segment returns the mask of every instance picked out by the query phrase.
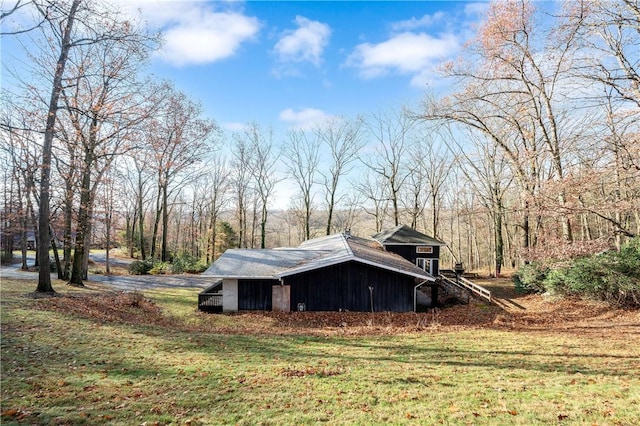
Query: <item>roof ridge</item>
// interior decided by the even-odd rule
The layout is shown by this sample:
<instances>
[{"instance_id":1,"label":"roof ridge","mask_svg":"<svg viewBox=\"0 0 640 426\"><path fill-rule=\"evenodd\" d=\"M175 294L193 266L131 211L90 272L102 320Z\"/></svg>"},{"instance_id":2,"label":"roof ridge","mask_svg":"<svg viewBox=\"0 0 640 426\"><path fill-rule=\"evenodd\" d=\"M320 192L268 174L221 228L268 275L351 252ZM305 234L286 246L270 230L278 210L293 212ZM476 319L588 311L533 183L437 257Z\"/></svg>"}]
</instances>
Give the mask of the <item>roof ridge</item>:
<instances>
[{"instance_id":1,"label":"roof ridge","mask_svg":"<svg viewBox=\"0 0 640 426\"><path fill-rule=\"evenodd\" d=\"M354 257L354 255L353 251L350 246L348 241L350 237L351 236L348 237L341 233L340 235L342 238L343 243L346 249L348 256L352 258Z\"/></svg>"}]
</instances>

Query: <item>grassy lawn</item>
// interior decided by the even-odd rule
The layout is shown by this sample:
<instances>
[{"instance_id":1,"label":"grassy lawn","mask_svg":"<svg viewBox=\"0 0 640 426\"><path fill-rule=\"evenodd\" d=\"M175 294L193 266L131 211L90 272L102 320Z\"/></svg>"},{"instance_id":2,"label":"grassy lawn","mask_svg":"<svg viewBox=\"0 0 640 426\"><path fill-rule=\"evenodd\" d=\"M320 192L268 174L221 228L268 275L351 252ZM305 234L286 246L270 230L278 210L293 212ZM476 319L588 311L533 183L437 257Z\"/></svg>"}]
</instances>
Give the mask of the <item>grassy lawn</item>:
<instances>
[{"instance_id":1,"label":"grassy lawn","mask_svg":"<svg viewBox=\"0 0 640 426\"><path fill-rule=\"evenodd\" d=\"M640 425L640 324L627 322L625 334L604 328L596 332L506 328L498 326L466 327L439 327L425 314L420 328L396 330L390 325L369 334L366 325L346 332L344 327L315 328L317 332L297 331L276 317L256 315L206 315L195 312L196 290L155 290L144 295L155 303L130 295L113 295L91 282L86 290L70 289L60 282L54 283L55 289L76 296L36 301L23 295L36 287L34 282L3 279L1 295L2 357L1 402L2 424L190 424L280 425L285 424L521 424ZM107 300L118 308L111 311L103 305L90 303L93 299ZM384 323L382 313L371 322Z\"/></svg>"}]
</instances>

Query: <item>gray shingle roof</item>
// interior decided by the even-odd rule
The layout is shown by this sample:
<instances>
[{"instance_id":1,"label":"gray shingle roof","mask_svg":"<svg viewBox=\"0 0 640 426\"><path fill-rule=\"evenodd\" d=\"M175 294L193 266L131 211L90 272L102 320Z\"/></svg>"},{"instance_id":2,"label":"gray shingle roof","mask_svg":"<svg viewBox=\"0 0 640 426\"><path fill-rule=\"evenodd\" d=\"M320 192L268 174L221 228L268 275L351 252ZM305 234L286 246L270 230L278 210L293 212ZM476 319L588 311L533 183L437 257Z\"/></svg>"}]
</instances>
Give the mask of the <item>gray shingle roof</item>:
<instances>
[{"instance_id":1,"label":"gray shingle roof","mask_svg":"<svg viewBox=\"0 0 640 426\"><path fill-rule=\"evenodd\" d=\"M218 277L233 278L273 279L274 276L288 269L326 254L319 250L314 251L291 248L281 248L277 249L230 249L221 255L203 274Z\"/></svg>"},{"instance_id":2,"label":"gray shingle roof","mask_svg":"<svg viewBox=\"0 0 640 426\"><path fill-rule=\"evenodd\" d=\"M434 280L434 277L398 255L385 251L380 244L374 241L341 234L336 234L305 241L297 248L259 249L229 249L207 269L204 274L220 278L253 279L276 279L349 261L359 262L422 279Z\"/></svg>"},{"instance_id":3,"label":"gray shingle roof","mask_svg":"<svg viewBox=\"0 0 640 426\"><path fill-rule=\"evenodd\" d=\"M384 245L403 244L410 244L415 245L417 244L435 246L445 246L446 244L434 238L417 231L405 225L400 225L385 231L383 231L372 236L372 238Z\"/></svg>"}]
</instances>

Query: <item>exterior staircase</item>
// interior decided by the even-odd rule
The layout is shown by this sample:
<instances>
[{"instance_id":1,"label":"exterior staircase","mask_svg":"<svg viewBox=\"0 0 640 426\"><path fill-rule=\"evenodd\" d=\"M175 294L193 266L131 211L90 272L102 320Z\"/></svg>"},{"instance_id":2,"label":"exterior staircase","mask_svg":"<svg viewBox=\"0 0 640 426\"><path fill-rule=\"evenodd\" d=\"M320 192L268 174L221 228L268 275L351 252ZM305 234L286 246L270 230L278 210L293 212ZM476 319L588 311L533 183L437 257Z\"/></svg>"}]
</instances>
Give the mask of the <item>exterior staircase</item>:
<instances>
[{"instance_id":1,"label":"exterior staircase","mask_svg":"<svg viewBox=\"0 0 640 426\"><path fill-rule=\"evenodd\" d=\"M468 303L472 297L501 307L501 308L505 309L500 300L493 297L490 290L475 283L461 275L456 275L454 271L442 270L440 275L438 277L439 284L444 293L453 297L465 303Z\"/></svg>"}]
</instances>

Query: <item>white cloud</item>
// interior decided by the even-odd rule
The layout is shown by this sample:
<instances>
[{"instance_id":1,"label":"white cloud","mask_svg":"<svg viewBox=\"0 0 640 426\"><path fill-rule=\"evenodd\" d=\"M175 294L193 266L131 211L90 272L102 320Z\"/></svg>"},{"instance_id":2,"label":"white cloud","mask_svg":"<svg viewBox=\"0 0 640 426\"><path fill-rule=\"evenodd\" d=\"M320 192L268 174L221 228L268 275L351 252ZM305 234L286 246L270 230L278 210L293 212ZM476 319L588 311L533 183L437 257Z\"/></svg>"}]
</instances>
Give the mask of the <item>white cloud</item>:
<instances>
[{"instance_id":1,"label":"white cloud","mask_svg":"<svg viewBox=\"0 0 640 426\"><path fill-rule=\"evenodd\" d=\"M469 3L465 4L464 11L465 15L470 16L481 15L485 15L488 10L489 6L489 2L478 2L476 3Z\"/></svg>"},{"instance_id":2,"label":"white cloud","mask_svg":"<svg viewBox=\"0 0 640 426\"><path fill-rule=\"evenodd\" d=\"M424 33L417 33L405 32L395 35L386 41L376 44L364 43L357 46L347 60L346 65L359 69L362 77L370 79L382 76L392 72L403 74L418 74L430 67L438 60L452 55L459 49L459 42L454 35L448 34L438 39Z\"/></svg>"},{"instance_id":3,"label":"white cloud","mask_svg":"<svg viewBox=\"0 0 640 426\"><path fill-rule=\"evenodd\" d=\"M227 122L222 124L222 128L233 132L240 132L246 129L247 128L247 124L246 123L236 122Z\"/></svg>"},{"instance_id":4,"label":"white cloud","mask_svg":"<svg viewBox=\"0 0 640 426\"><path fill-rule=\"evenodd\" d=\"M279 119L284 122L289 124L291 128L302 129L306 129L322 123L328 120L331 116L319 109L311 108L307 108L297 111L290 108L280 111Z\"/></svg>"},{"instance_id":5,"label":"white cloud","mask_svg":"<svg viewBox=\"0 0 640 426\"><path fill-rule=\"evenodd\" d=\"M164 60L174 65L179 66L208 63L218 61L234 55L244 42L252 39L259 32L260 24L257 18L244 15L235 11L217 11L212 8L217 3L162 1L148 1L127 2L122 5L132 13L136 10L140 11L141 17L147 21L151 27L159 28L163 32L164 38L164 43L158 55Z\"/></svg>"},{"instance_id":6,"label":"white cloud","mask_svg":"<svg viewBox=\"0 0 640 426\"><path fill-rule=\"evenodd\" d=\"M420 28L427 28L431 26L435 23L440 21L444 18L445 14L442 12L437 12L432 15L425 15L421 18L416 20L415 16L408 20L402 21L397 22L392 24L391 28L395 31L401 31L414 30Z\"/></svg>"},{"instance_id":7,"label":"white cloud","mask_svg":"<svg viewBox=\"0 0 640 426\"><path fill-rule=\"evenodd\" d=\"M331 34L331 28L327 24L311 20L302 16L296 16L295 22L299 27L295 30L288 30L279 40L274 47L274 50L278 56L279 60L283 62L309 62L318 67L322 60L322 54L329 41Z\"/></svg>"}]
</instances>

